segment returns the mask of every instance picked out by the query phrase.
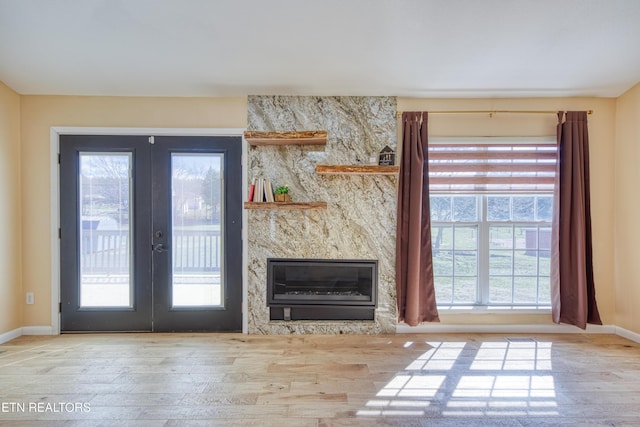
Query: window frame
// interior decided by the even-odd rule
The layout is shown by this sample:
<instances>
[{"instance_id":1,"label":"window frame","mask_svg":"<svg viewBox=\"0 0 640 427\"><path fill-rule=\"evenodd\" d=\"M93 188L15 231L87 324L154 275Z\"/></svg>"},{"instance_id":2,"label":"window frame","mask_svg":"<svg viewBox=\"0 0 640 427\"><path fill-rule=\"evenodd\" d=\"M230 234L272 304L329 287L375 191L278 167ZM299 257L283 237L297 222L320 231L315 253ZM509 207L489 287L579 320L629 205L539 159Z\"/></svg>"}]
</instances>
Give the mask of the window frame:
<instances>
[{"instance_id":1,"label":"window frame","mask_svg":"<svg viewBox=\"0 0 640 427\"><path fill-rule=\"evenodd\" d=\"M496 309L502 312L506 309L521 311L527 311L531 310L537 312L550 310L552 302L522 303L514 302L515 278L519 277L512 268L511 302L490 302L490 254L491 250L490 237L490 227L496 225L511 226L514 230L518 227L534 227L538 230L536 249L536 300L539 300L540 290L540 252L539 243L540 229L551 228L551 222L545 221L512 221L488 221L488 196L499 195L510 197L521 195L526 196L546 196L554 194L549 191L512 191L496 192L490 191L440 191L430 192L430 196L475 196L477 217L475 222L454 220L452 211L452 219L448 221L431 221L432 228L438 226L451 227L467 225L477 227L476 258L476 297L473 303L455 302L455 256L452 256L453 268L450 276L438 275L442 277L450 277L452 281L452 293L451 300L446 302L437 301L438 309L482 309L487 310ZM429 144L524 144L556 144L556 136L546 136L544 137L440 137L430 138ZM517 248L511 247L512 253L515 254ZM455 244L451 250L455 255Z\"/></svg>"}]
</instances>

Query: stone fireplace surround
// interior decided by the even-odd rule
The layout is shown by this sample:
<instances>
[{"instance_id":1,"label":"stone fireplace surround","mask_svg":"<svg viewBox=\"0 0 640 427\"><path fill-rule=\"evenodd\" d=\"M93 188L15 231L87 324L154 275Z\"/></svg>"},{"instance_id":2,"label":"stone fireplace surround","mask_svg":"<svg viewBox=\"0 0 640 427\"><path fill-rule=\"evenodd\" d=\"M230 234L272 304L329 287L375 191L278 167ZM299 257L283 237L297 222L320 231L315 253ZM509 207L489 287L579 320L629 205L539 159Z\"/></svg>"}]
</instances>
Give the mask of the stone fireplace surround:
<instances>
[{"instance_id":1,"label":"stone fireplace surround","mask_svg":"<svg viewBox=\"0 0 640 427\"><path fill-rule=\"evenodd\" d=\"M328 134L326 146L275 146L249 147L247 160L249 181L259 177L267 178L275 185L288 184L293 201L327 201L327 210L248 210L248 290L248 332L252 334L283 334L394 333L396 325L395 268L395 237L397 176L316 175L315 168L318 164L362 165L387 145L396 150L396 99L392 97L319 97L249 96L248 101L248 130L261 131L326 130ZM378 260L377 306L373 320L301 320L297 321L271 320L267 303L267 258L295 258Z\"/></svg>"}]
</instances>

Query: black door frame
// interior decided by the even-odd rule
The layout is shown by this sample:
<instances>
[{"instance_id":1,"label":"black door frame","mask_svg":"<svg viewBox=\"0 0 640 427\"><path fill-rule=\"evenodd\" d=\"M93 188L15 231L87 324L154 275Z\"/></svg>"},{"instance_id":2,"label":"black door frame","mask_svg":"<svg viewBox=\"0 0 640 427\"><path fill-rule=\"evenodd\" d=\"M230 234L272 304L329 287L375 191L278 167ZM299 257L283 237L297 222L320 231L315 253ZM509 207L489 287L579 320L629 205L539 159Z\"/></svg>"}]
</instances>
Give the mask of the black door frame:
<instances>
[{"instance_id":1,"label":"black door frame","mask_svg":"<svg viewBox=\"0 0 640 427\"><path fill-rule=\"evenodd\" d=\"M246 161L247 145L242 136L246 128L138 128L116 127L112 128L100 127L85 127L51 126L50 131L50 220L51 227L49 237L51 258L50 269L51 297L50 302L51 312L51 326L32 328L42 334L59 335L61 330L60 305L60 242L59 238L60 226L60 167L59 163L60 137L64 135L108 135L119 136L123 135L138 136L221 136L241 138L242 144L242 181L240 198L244 198L244 189L247 185L247 176ZM247 250L245 234L247 219L246 212L242 212L242 302L241 306L242 318L242 332L247 333L248 314L246 310L247 292L247 264L246 256Z\"/></svg>"},{"instance_id":2,"label":"black door frame","mask_svg":"<svg viewBox=\"0 0 640 427\"><path fill-rule=\"evenodd\" d=\"M76 207L76 214L60 216L60 253L78 254L77 219L78 183L78 152L131 152L133 157L132 172L132 192L135 196L133 210L136 214L131 219L134 224L134 242L140 242L150 239L151 225L149 221L138 221L139 218L149 217L151 213L151 197L147 189L151 186L149 145L145 136L120 136L114 137L107 135L64 135L60 138L65 140L65 144L60 146L60 168L75 172L71 174L60 174L60 209L65 204ZM78 310L66 320L68 331L106 331L103 327L93 325L93 313L99 311L104 318L100 323L107 322L114 327L110 331L152 331L152 313L151 264L148 247L139 243L132 252L137 266L131 270L134 286L134 302L131 309L121 308L87 308ZM77 284L77 277L79 269L78 256L60 257L60 283L73 282ZM80 306L78 292L64 292L61 286L60 291L60 312L69 307ZM93 147L99 143L98 149Z\"/></svg>"},{"instance_id":3,"label":"black door frame","mask_svg":"<svg viewBox=\"0 0 640 427\"><path fill-rule=\"evenodd\" d=\"M158 287L154 292L154 320L153 329L157 332L165 332L175 330L200 330L217 331L221 328L207 328L208 321L214 317L219 320L239 325L234 331L239 332L242 328L242 308L243 302L242 285L236 286L230 281L230 277L239 277L242 283L242 220L243 215L242 202L242 183L235 179L224 179L224 211L229 218L225 220L223 237L225 252L223 258L224 284L224 301L222 307L214 309L172 309L168 304L171 298L169 288ZM162 172L156 169L154 173L164 176L167 182L161 183L157 180L152 181L154 186L171 189L170 157L172 153L187 153L192 154L216 152L224 155L224 164L225 176L241 169L242 147L241 140L236 144L231 142L225 137L189 137L189 151L181 150L181 140L187 137L175 137L165 136L155 138L151 162L155 168L166 167ZM161 244L172 249L171 234L167 232L161 237L156 236L156 223L169 224L171 219L171 196L165 191L158 191L154 188L152 192L152 231L153 245ZM159 267L156 259L167 256L168 252L154 252L152 266L154 281L169 281L171 269L164 269L165 263ZM226 310L234 301L240 306L239 312ZM241 241L236 241L238 235Z\"/></svg>"}]
</instances>

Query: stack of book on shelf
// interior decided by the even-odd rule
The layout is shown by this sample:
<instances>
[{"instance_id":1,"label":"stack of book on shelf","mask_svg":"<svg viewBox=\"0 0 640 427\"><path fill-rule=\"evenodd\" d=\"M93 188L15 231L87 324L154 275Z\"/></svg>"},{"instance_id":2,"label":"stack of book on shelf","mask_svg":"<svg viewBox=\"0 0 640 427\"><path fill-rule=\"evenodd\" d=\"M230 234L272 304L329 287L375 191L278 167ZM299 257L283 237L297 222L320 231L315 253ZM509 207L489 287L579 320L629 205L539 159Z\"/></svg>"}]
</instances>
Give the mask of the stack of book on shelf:
<instances>
[{"instance_id":1,"label":"stack of book on shelf","mask_svg":"<svg viewBox=\"0 0 640 427\"><path fill-rule=\"evenodd\" d=\"M249 193L248 202L273 202L275 201L273 188L271 183L269 180L262 178L255 178L249 189Z\"/></svg>"}]
</instances>

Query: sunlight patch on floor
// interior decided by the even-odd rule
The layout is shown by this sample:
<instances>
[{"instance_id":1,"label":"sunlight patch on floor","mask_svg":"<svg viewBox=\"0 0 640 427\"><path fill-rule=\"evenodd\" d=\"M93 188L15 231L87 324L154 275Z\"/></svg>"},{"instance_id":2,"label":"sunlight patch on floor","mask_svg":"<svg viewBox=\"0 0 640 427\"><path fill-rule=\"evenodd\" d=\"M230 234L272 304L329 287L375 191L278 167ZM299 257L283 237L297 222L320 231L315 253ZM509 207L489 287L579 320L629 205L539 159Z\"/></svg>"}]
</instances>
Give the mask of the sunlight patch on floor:
<instances>
[{"instance_id":1,"label":"sunlight patch on floor","mask_svg":"<svg viewBox=\"0 0 640 427\"><path fill-rule=\"evenodd\" d=\"M364 409L357 411L357 415L366 417L385 416L471 416L489 417L502 416L506 417L521 416L558 416L558 405L556 401L555 381L552 373L551 349L552 343L532 340L508 340L504 342L483 342L479 346L464 342L427 342L431 348L419 356L376 393L376 398L369 400ZM411 348L414 342L406 342L404 348Z\"/></svg>"}]
</instances>

